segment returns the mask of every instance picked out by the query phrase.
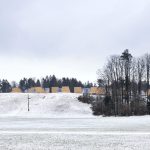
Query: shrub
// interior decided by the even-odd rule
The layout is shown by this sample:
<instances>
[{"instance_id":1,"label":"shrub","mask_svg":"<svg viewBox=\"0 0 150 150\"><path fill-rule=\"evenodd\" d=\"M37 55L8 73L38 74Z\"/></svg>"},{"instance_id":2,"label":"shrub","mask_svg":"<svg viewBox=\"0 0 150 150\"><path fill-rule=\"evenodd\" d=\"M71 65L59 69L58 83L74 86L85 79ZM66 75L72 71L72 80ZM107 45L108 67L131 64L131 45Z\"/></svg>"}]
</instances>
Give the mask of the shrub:
<instances>
[{"instance_id":1,"label":"shrub","mask_svg":"<svg viewBox=\"0 0 150 150\"><path fill-rule=\"evenodd\" d=\"M85 103L90 104L94 101L94 97L86 95L87 96L79 96L78 99L79 101Z\"/></svg>"}]
</instances>

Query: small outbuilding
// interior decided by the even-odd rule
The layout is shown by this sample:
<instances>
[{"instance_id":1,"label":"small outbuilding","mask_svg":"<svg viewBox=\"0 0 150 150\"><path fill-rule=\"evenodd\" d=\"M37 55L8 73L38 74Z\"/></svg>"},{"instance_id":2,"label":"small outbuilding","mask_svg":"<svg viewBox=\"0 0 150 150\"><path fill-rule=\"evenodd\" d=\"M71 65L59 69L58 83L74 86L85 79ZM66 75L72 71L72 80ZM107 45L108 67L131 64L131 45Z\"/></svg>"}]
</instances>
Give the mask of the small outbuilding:
<instances>
[{"instance_id":1,"label":"small outbuilding","mask_svg":"<svg viewBox=\"0 0 150 150\"><path fill-rule=\"evenodd\" d=\"M59 87L51 87L51 93L58 93L59 91Z\"/></svg>"},{"instance_id":2,"label":"small outbuilding","mask_svg":"<svg viewBox=\"0 0 150 150\"><path fill-rule=\"evenodd\" d=\"M27 91L27 93L46 93L44 89L45 88L39 87L31 87L33 88L29 88Z\"/></svg>"},{"instance_id":3,"label":"small outbuilding","mask_svg":"<svg viewBox=\"0 0 150 150\"><path fill-rule=\"evenodd\" d=\"M105 88L101 87L98 87L97 90L97 94L100 95L105 95L106 93L106 92Z\"/></svg>"},{"instance_id":4,"label":"small outbuilding","mask_svg":"<svg viewBox=\"0 0 150 150\"><path fill-rule=\"evenodd\" d=\"M82 93L83 91L82 87L74 87L74 93Z\"/></svg>"},{"instance_id":5,"label":"small outbuilding","mask_svg":"<svg viewBox=\"0 0 150 150\"><path fill-rule=\"evenodd\" d=\"M90 94L90 88L83 88L83 94Z\"/></svg>"},{"instance_id":6,"label":"small outbuilding","mask_svg":"<svg viewBox=\"0 0 150 150\"><path fill-rule=\"evenodd\" d=\"M50 93L50 88L44 88L45 93Z\"/></svg>"},{"instance_id":7,"label":"small outbuilding","mask_svg":"<svg viewBox=\"0 0 150 150\"><path fill-rule=\"evenodd\" d=\"M61 90L63 94L64 93L70 93L70 89L69 86L63 86Z\"/></svg>"},{"instance_id":8,"label":"small outbuilding","mask_svg":"<svg viewBox=\"0 0 150 150\"><path fill-rule=\"evenodd\" d=\"M90 94L99 95L105 95L105 89L102 87L91 87L90 92Z\"/></svg>"},{"instance_id":9,"label":"small outbuilding","mask_svg":"<svg viewBox=\"0 0 150 150\"><path fill-rule=\"evenodd\" d=\"M14 89L13 87L11 93L22 93L21 89L19 87L15 87Z\"/></svg>"},{"instance_id":10,"label":"small outbuilding","mask_svg":"<svg viewBox=\"0 0 150 150\"><path fill-rule=\"evenodd\" d=\"M37 93L46 93L44 89L45 88L40 87L36 87L34 89L36 94Z\"/></svg>"},{"instance_id":11,"label":"small outbuilding","mask_svg":"<svg viewBox=\"0 0 150 150\"><path fill-rule=\"evenodd\" d=\"M95 94L96 96L98 89L97 87L91 87L90 90L90 94Z\"/></svg>"},{"instance_id":12,"label":"small outbuilding","mask_svg":"<svg viewBox=\"0 0 150 150\"><path fill-rule=\"evenodd\" d=\"M33 87L28 89L27 88L26 93L35 93L35 88Z\"/></svg>"}]
</instances>

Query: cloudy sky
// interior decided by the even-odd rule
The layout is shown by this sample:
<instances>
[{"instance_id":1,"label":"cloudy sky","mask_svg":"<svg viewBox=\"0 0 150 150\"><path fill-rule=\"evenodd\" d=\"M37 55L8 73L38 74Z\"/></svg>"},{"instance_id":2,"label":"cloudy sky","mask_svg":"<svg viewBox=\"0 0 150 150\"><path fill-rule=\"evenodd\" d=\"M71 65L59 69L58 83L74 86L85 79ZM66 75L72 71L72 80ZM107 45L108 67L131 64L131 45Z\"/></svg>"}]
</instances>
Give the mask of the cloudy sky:
<instances>
[{"instance_id":1,"label":"cloudy sky","mask_svg":"<svg viewBox=\"0 0 150 150\"><path fill-rule=\"evenodd\" d=\"M116 54L121 54L123 50L128 48L133 55L138 56L150 51L150 0L0 0L0 78L6 78L10 81L17 80L17 81L23 77L35 77L40 78L47 75L54 74L58 77L68 76L69 77L75 77L80 80L85 81L95 81L97 77L96 73L97 69L101 68L104 64L109 55Z\"/></svg>"}]
</instances>

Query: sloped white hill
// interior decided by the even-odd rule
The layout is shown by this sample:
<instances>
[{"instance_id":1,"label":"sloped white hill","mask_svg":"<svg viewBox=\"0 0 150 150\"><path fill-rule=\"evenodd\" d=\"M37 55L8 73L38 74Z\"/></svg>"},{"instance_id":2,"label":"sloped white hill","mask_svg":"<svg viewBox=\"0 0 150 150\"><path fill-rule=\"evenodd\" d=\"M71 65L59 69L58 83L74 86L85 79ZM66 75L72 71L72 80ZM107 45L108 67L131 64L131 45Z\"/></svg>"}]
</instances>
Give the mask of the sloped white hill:
<instances>
[{"instance_id":1,"label":"sloped white hill","mask_svg":"<svg viewBox=\"0 0 150 150\"><path fill-rule=\"evenodd\" d=\"M57 118L65 117L69 118L76 117L90 117L92 116L92 112L90 108L90 105L86 104L84 104L78 101L77 98L79 95L80 94L68 93L67 94L61 93L56 93L36 94L29 94L30 100L30 110L28 113L28 99L27 101L28 94L20 93L6 93L8 94L1 93L0 96L0 116L13 116L32 117L59 117Z\"/></svg>"}]
</instances>

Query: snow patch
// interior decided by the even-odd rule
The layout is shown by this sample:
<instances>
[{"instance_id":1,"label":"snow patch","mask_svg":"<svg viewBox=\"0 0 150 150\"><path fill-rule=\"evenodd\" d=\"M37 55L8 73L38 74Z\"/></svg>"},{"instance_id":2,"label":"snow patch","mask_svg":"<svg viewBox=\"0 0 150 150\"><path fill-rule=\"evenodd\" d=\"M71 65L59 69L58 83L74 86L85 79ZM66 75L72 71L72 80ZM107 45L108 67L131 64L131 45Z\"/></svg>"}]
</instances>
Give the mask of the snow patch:
<instances>
[{"instance_id":1,"label":"snow patch","mask_svg":"<svg viewBox=\"0 0 150 150\"><path fill-rule=\"evenodd\" d=\"M28 113L28 94L24 93L1 93L0 96L0 117L4 116L13 116L32 117L58 117L58 118L65 117L69 118L76 117L78 118L83 117L92 117L92 112L90 108L90 105L79 102L77 98L80 94L70 93L56 93L36 94L29 94L30 100L30 110Z\"/></svg>"}]
</instances>

